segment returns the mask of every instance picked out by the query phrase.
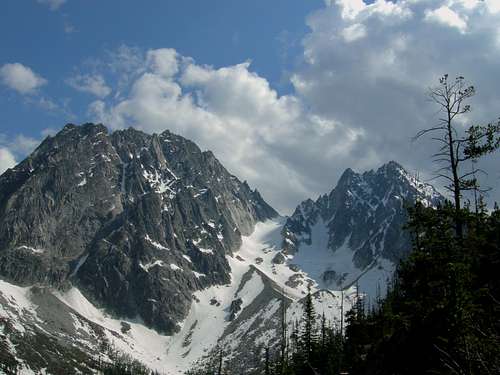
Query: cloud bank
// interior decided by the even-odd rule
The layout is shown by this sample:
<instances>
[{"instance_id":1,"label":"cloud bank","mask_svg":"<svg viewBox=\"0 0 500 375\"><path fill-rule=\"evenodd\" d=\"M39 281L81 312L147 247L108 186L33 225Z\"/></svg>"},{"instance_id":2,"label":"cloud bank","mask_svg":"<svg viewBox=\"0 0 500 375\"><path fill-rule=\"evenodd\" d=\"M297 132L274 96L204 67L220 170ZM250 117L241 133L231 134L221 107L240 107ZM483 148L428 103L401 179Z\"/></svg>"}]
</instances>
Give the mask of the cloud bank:
<instances>
[{"instance_id":1,"label":"cloud bank","mask_svg":"<svg viewBox=\"0 0 500 375\"><path fill-rule=\"evenodd\" d=\"M26 155L32 152L40 142L40 140L25 136L21 134L18 135L12 139L10 139L4 134L0 133L0 175L6 170L15 166L19 160L20 160Z\"/></svg>"},{"instance_id":2,"label":"cloud bank","mask_svg":"<svg viewBox=\"0 0 500 375\"><path fill-rule=\"evenodd\" d=\"M365 135L352 154L352 165L357 167L357 155L374 154L372 166L388 159L397 160L410 169L418 171L429 177L432 172L431 157L437 146L427 139L414 144L409 139L420 130L434 125L438 119L437 108L427 98L428 88L436 85L440 76L448 72L451 77L462 75L477 87L478 94L470 101L473 111L464 125L492 122L500 115L500 94L498 90L500 67L496 62L500 60L500 10L497 2L469 0L406 0L395 2L379 0L369 6L362 1L337 0L328 2L326 8L312 14L306 21L312 30L303 41L305 63L292 78L297 95L314 113L362 129ZM494 187L498 186L499 171L493 158L487 158L482 166L491 174L485 184ZM354 27L365 31L355 38L344 37ZM492 198L499 200L500 193L497 189Z\"/></svg>"},{"instance_id":3,"label":"cloud bank","mask_svg":"<svg viewBox=\"0 0 500 375\"><path fill-rule=\"evenodd\" d=\"M273 206L287 214L300 200L327 192L333 187L343 170L348 167L363 170L376 167L389 160L397 160L411 170L428 177L432 175L430 156L436 149L431 141L411 142L411 137L419 131L436 123L437 109L426 98L428 87L435 85L442 74L463 75L477 87L478 94L471 103L473 108L463 126L496 120L500 112L499 74L500 48L500 3L495 0L401 0L396 2L380 0L368 5L362 0L327 0L324 7L309 15L306 22L310 30L302 41L303 53L301 61L291 75L292 91L280 95L265 78L253 72L250 61L223 67L208 66L167 47L146 51L124 45L97 63L75 70L80 73L67 79L66 83L75 89L96 96L88 108L89 117L116 129L134 126L149 132L159 132L168 129L194 140L203 148L213 150L230 171L260 189ZM48 81L20 62L0 66L0 82L48 111L60 110L54 100L36 95ZM18 137L10 142L0 142L1 157L0 170L10 166L33 146L28 138ZM490 174L485 184L496 188L500 178L496 158L490 157L482 165ZM53 9L60 7L64 0L43 1ZM498 188L491 199L500 200Z\"/></svg>"},{"instance_id":4,"label":"cloud bank","mask_svg":"<svg viewBox=\"0 0 500 375\"><path fill-rule=\"evenodd\" d=\"M298 98L292 95L279 96L266 80L251 71L249 62L217 69L212 67L197 64L191 59L181 56L171 49L150 50L144 55L144 66L137 71L126 94L111 103L100 100L93 102L89 108L93 117L115 129L134 126L149 132L159 132L168 129L194 140L203 148L213 150L229 170L255 185L281 209L288 208L291 201L296 202L322 186L317 181L329 167L329 155L348 155L351 147L363 135L361 131L347 127L340 123L308 112Z\"/></svg>"},{"instance_id":5,"label":"cloud bank","mask_svg":"<svg viewBox=\"0 0 500 375\"><path fill-rule=\"evenodd\" d=\"M430 142L411 143L410 138L420 130L434 124L437 109L425 98L428 87L435 85L442 74L462 75L477 86L478 94L471 103L474 110L467 119L471 124L492 121L500 114L499 72L500 48L500 7L496 0L402 0L397 2L378 0L369 5L360 0L330 0L319 10L310 15L307 20L310 31L303 40L303 59L292 75L293 91L285 95L278 94L265 78L253 73L250 61L224 67L206 66L172 49L159 49L142 52L138 49L123 47L111 55L106 66L108 73L117 76L114 97L103 95L89 106L90 117L115 129L134 126L149 132L159 132L168 129L194 140L203 148L213 150L229 170L258 188L276 208L287 214L302 199L327 192L333 187L342 171L348 167L364 171L392 159L426 176L431 176L430 156L436 147ZM490 176L489 185L498 186L498 170L493 157L483 163Z\"/></svg>"}]
</instances>

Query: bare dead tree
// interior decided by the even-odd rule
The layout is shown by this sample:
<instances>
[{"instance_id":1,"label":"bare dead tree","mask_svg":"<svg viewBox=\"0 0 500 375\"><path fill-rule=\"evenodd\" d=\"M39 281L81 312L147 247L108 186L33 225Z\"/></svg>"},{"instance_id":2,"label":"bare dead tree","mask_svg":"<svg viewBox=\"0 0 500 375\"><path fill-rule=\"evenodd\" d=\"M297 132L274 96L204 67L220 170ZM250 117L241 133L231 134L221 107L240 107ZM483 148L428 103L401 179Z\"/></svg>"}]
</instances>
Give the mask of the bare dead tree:
<instances>
[{"instance_id":1,"label":"bare dead tree","mask_svg":"<svg viewBox=\"0 0 500 375\"><path fill-rule=\"evenodd\" d=\"M482 156L496 150L500 146L498 135L500 131L500 123L483 126L470 126L466 132L460 132L458 125L463 117L472 109L466 101L476 94L474 86L467 84L464 77L460 76L454 80L450 80L447 74L439 79L439 85L430 89L428 95L431 101L438 105L440 115L436 125L418 132L414 138L415 140L427 135L433 140L439 144L438 152L432 155L435 162L440 166L436 172L436 177L441 178L447 181L445 188L452 193L456 215L455 222L457 236L462 238L463 226L461 217L462 199L462 192L469 190L479 191L479 187L476 177L477 172L485 172L476 168L468 172L463 172L461 168L464 162L471 160L475 161Z\"/></svg>"}]
</instances>

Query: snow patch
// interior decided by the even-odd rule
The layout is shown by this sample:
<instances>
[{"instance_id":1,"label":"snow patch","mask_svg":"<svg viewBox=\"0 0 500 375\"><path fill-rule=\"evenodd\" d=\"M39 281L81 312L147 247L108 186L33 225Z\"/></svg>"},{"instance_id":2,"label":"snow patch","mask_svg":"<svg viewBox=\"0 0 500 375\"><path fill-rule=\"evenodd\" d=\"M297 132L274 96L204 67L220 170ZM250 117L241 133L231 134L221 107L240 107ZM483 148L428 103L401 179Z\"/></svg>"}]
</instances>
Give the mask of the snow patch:
<instances>
[{"instance_id":1,"label":"snow patch","mask_svg":"<svg viewBox=\"0 0 500 375\"><path fill-rule=\"evenodd\" d=\"M146 234L145 239L147 241L156 248L162 250L170 250L170 249L160 244L160 243L153 240L152 240L148 234Z\"/></svg>"},{"instance_id":2,"label":"snow patch","mask_svg":"<svg viewBox=\"0 0 500 375\"><path fill-rule=\"evenodd\" d=\"M87 184L87 180L85 176L82 181L78 183L77 187L78 185L78 187L82 187L86 185Z\"/></svg>"},{"instance_id":3,"label":"snow patch","mask_svg":"<svg viewBox=\"0 0 500 375\"><path fill-rule=\"evenodd\" d=\"M215 252L211 249L203 248L202 247L198 247L198 249L201 253L213 255L214 253Z\"/></svg>"},{"instance_id":4,"label":"snow patch","mask_svg":"<svg viewBox=\"0 0 500 375\"><path fill-rule=\"evenodd\" d=\"M41 254L45 252L45 250L43 249L39 249L25 245L21 245L20 247L19 245L17 249L22 249L30 251L36 254Z\"/></svg>"},{"instance_id":5,"label":"snow patch","mask_svg":"<svg viewBox=\"0 0 500 375\"><path fill-rule=\"evenodd\" d=\"M179 271L183 271L183 269L175 264L173 263L172 262L169 266L171 270L176 271L181 270Z\"/></svg>"},{"instance_id":6,"label":"snow patch","mask_svg":"<svg viewBox=\"0 0 500 375\"><path fill-rule=\"evenodd\" d=\"M160 260L156 260L156 261L145 264L139 263L139 265L144 271L149 272L150 269L156 266L160 266L161 267L165 266L164 262Z\"/></svg>"}]
</instances>

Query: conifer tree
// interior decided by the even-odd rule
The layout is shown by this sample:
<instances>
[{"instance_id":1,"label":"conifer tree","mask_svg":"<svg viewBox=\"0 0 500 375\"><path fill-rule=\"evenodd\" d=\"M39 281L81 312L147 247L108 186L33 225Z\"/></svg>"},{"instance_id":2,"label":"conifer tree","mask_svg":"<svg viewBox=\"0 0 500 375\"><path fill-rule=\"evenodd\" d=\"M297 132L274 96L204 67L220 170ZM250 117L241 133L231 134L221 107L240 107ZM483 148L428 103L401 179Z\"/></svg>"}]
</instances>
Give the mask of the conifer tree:
<instances>
[{"instance_id":1,"label":"conifer tree","mask_svg":"<svg viewBox=\"0 0 500 375\"><path fill-rule=\"evenodd\" d=\"M321 350L322 352L325 351L326 347L327 334L326 319L324 311L323 311L321 319Z\"/></svg>"},{"instance_id":2,"label":"conifer tree","mask_svg":"<svg viewBox=\"0 0 500 375\"><path fill-rule=\"evenodd\" d=\"M268 345L265 349L265 375L271 375L271 371L270 354L269 346Z\"/></svg>"},{"instance_id":3,"label":"conifer tree","mask_svg":"<svg viewBox=\"0 0 500 375\"><path fill-rule=\"evenodd\" d=\"M223 373L223 349L221 348L219 353L218 364L217 375L222 375Z\"/></svg>"},{"instance_id":4,"label":"conifer tree","mask_svg":"<svg viewBox=\"0 0 500 375\"><path fill-rule=\"evenodd\" d=\"M303 323L303 327L301 335L301 343L303 350L305 359L309 360L312 351L316 342L317 336L315 328L315 322L316 316L310 288L308 288L308 293L306 297L304 302Z\"/></svg>"},{"instance_id":5,"label":"conifer tree","mask_svg":"<svg viewBox=\"0 0 500 375\"><path fill-rule=\"evenodd\" d=\"M286 315L287 306L286 301L284 296L284 292L282 292L281 307L281 328L280 351L280 374L285 374L288 362L288 342L287 321L287 313Z\"/></svg>"}]
</instances>

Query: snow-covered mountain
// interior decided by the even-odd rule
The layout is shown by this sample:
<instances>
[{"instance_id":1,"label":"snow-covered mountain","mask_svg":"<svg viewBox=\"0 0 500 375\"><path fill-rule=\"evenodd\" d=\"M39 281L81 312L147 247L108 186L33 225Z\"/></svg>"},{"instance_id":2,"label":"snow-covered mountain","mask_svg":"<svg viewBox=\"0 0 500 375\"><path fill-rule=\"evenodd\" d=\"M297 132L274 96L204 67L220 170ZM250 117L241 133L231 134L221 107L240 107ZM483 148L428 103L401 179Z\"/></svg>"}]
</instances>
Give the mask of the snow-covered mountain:
<instances>
[{"instance_id":1,"label":"snow-covered mountain","mask_svg":"<svg viewBox=\"0 0 500 375\"><path fill-rule=\"evenodd\" d=\"M202 152L194 143L167 131L159 135L149 135L133 129L109 133L103 125L86 124L82 126L68 125L54 137L49 137L22 163L0 176L0 275L9 281L22 285L42 284L60 288L76 284L88 298L117 315L142 320L148 326L169 335L179 330L178 324L188 312L194 291L213 285L227 283L230 279L230 268L225 256L240 248L242 235L249 235L258 221L274 217L278 214L263 200L258 192L228 173L210 151Z\"/></svg>"},{"instance_id":2,"label":"snow-covered mountain","mask_svg":"<svg viewBox=\"0 0 500 375\"><path fill-rule=\"evenodd\" d=\"M19 363L25 373L45 371L49 373L74 372L93 373L99 355L106 357L110 347L130 354L153 368L169 374L182 372L201 359L209 359L216 345L223 345L235 366L249 368L248 348L275 342L280 308L300 303L307 286L287 287L287 281L295 277L306 278L299 271L272 262L280 248L283 219L264 201L258 192L228 173L210 151L203 152L192 142L167 131L158 135L149 135L133 129L109 133L103 125L86 124L81 126L68 125L53 137L49 137L25 160L0 176L0 338L3 346L2 363ZM318 300L328 300L329 317L340 319L337 307L340 300L335 294L317 293Z\"/></svg>"},{"instance_id":3,"label":"snow-covered mountain","mask_svg":"<svg viewBox=\"0 0 500 375\"><path fill-rule=\"evenodd\" d=\"M54 374L62 372L92 374L98 360L106 360L109 348L125 353L163 374L182 374L188 369L211 362L217 357L220 349L224 350L225 358L237 373L261 373L264 348L268 347L275 348L279 344L282 314L285 307L288 329L291 333L293 322L300 321L303 311L302 304L307 291L307 285L315 283L303 271L273 262L281 248L284 218L277 218L256 224L254 232L249 236L244 236L239 250L225 256L231 269L231 280L227 284L210 286L195 292L188 313L179 325L180 330L172 335L164 335L148 327L139 319L129 319L111 314L108 308L98 307L90 301L76 285L63 290L40 286L22 287L0 280L0 342L4 349L0 358L7 363L18 363L22 374ZM340 325L342 308L347 312L354 302L356 291L352 288L344 293L313 288L313 301L318 315L324 314L331 324ZM289 279L298 278L305 282L297 284L288 284Z\"/></svg>"},{"instance_id":4,"label":"snow-covered mountain","mask_svg":"<svg viewBox=\"0 0 500 375\"><path fill-rule=\"evenodd\" d=\"M231 367L239 373L260 373L264 348L278 346L284 308L288 326L300 319L304 296L311 287L317 314L324 314L332 324L340 325L341 310L348 311L355 298L354 280L360 279L363 289L375 288L379 279L389 276L395 263L408 252L408 238L400 231L405 219L403 201L418 198L428 204L434 204L442 198L433 188L414 179L393 161L379 169L359 175L347 169L333 192L314 201L304 201L290 218L280 217L262 198L258 192L228 173L211 152L202 152L194 143L167 131L159 135L149 135L133 129L109 133L103 125L86 124L81 126L68 125L56 136L47 138L27 159L0 177L0 363L16 364L23 374L94 373L98 360L108 360L111 351L123 352L164 374L180 374L190 368L210 362L222 350Z\"/></svg>"},{"instance_id":5,"label":"snow-covered mountain","mask_svg":"<svg viewBox=\"0 0 500 375\"><path fill-rule=\"evenodd\" d=\"M402 229L407 219L406 208L417 200L421 201L424 205L433 206L443 201L443 197L430 185L420 181L393 160L378 169L359 174L349 169L344 172L335 188L328 194L322 195L315 201L309 199L301 203L286 223L283 230L284 241L283 250L275 261L292 263L303 270L323 288L341 290L357 283L361 291L373 299L378 293L384 293L385 287L399 261L409 254L411 245L408 233Z\"/></svg>"}]
</instances>

